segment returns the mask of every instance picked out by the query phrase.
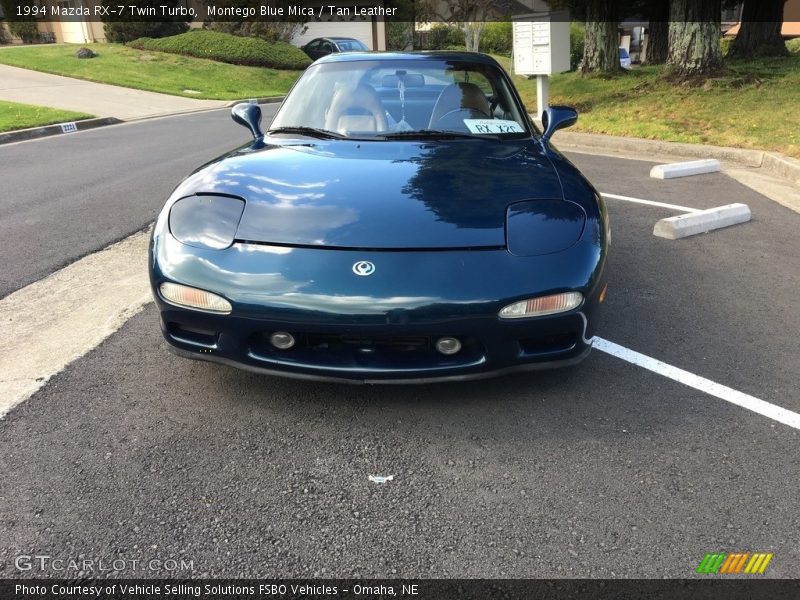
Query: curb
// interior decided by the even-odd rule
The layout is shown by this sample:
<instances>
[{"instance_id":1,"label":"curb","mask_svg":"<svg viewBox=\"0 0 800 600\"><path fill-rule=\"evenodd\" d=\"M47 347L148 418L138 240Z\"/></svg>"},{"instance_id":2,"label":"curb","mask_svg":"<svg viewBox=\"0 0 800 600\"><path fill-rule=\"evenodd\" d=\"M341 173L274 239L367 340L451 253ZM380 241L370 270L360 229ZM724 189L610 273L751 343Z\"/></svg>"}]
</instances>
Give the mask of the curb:
<instances>
[{"instance_id":1,"label":"curb","mask_svg":"<svg viewBox=\"0 0 800 600\"><path fill-rule=\"evenodd\" d=\"M784 179L800 185L800 160L795 159L784 155L780 153L770 152L765 152L761 167L768 172Z\"/></svg>"},{"instance_id":2,"label":"curb","mask_svg":"<svg viewBox=\"0 0 800 600\"><path fill-rule=\"evenodd\" d=\"M568 132L564 131L554 136L554 142L557 147L564 150L597 152L611 154L641 155L641 160L653 160L653 155L677 159L714 159L740 166L760 169L769 174L800 185L800 160L775 152L697 144L680 143L587 133Z\"/></svg>"},{"instance_id":3,"label":"curb","mask_svg":"<svg viewBox=\"0 0 800 600\"><path fill-rule=\"evenodd\" d=\"M193 113L232 107L241 102L246 102L250 99L231 101L218 108L190 110L161 114L151 115L126 121L115 117L92 118L74 122L76 128L69 130L64 130L61 126L69 123L58 124L0 133L0 145L10 143L35 139L66 133L72 133L117 124ZM282 102L285 96L274 96L272 97L260 97L255 99L258 104L265 104Z\"/></svg>"},{"instance_id":4,"label":"curb","mask_svg":"<svg viewBox=\"0 0 800 600\"><path fill-rule=\"evenodd\" d=\"M670 142L586 133L566 132L559 132L554 141L558 147L565 146L573 148L587 148L595 150L643 155L643 160L647 160L647 156L658 155L673 156L679 158L714 159L750 167L759 168L763 166L765 151L752 150L697 144Z\"/></svg>"},{"instance_id":5,"label":"curb","mask_svg":"<svg viewBox=\"0 0 800 600\"><path fill-rule=\"evenodd\" d=\"M280 102L284 100L285 96L274 96L272 97L260 97L253 99L245 99L237 100L229 102L226 106L228 107L232 107L242 102L247 102L255 99L257 104L264 104Z\"/></svg>"},{"instance_id":6,"label":"curb","mask_svg":"<svg viewBox=\"0 0 800 600\"><path fill-rule=\"evenodd\" d=\"M123 121L114 117L104 117L81 120L71 123L62 123L39 127L0 133L0 144L3 144L33 139L66 133L88 130L109 125L122 123ZM64 129L64 126L74 124L74 129Z\"/></svg>"}]
</instances>

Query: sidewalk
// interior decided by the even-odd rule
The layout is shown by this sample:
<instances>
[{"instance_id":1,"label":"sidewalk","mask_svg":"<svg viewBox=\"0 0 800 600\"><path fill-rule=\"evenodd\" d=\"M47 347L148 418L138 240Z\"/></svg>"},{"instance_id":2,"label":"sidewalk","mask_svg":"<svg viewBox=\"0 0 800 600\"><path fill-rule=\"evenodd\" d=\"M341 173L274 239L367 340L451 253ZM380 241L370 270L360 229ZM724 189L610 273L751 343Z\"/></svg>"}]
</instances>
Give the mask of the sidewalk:
<instances>
[{"instance_id":1,"label":"sidewalk","mask_svg":"<svg viewBox=\"0 0 800 600\"><path fill-rule=\"evenodd\" d=\"M115 117L122 120L131 120L155 116L226 107L230 102L217 100L199 100L91 82L4 65L0 65L0 100L51 107L87 113L100 117Z\"/></svg>"}]
</instances>

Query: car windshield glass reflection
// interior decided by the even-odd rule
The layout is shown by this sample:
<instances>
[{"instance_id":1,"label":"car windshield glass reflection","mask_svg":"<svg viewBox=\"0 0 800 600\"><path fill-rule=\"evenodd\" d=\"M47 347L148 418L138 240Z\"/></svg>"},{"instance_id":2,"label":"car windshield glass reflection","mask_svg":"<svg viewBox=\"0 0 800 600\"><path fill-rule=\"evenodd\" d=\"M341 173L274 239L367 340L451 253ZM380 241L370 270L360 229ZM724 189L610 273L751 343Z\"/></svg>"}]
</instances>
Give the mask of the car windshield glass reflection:
<instances>
[{"instance_id":1,"label":"car windshield glass reflection","mask_svg":"<svg viewBox=\"0 0 800 600\"><path fill-rule=\"evenodd\" d=\"M530 136L525 112L519 104L504 73L495 65L453 59L449 60L346 61L312 65L294 88L273 121L270 134L280 129L287 133L298 128L329 132L345 138L384 140L420 137L448 139L458 137L501 139L518 139Z\"/></svg>"}]
</instances>

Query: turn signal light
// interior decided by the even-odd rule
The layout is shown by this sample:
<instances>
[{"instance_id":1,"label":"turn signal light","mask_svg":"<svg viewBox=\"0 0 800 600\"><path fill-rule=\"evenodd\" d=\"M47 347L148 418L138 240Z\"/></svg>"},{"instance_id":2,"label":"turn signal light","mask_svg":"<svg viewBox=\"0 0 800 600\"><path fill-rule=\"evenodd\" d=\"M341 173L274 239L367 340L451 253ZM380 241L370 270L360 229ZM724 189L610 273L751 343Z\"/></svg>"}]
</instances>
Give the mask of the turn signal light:
<instances>
[{"instance_id":1,"label":"turn signal light","mask_svg":"<svg viewBox=\"0 0 800 600\"><path fill-rule=\"evenodd\" d=\"M223 314L228 314L233 310L230 302L220 296L204 290L169 282L164 282L159 287L160 293L162 297L166 302L179 306Z\"/></svg>"},{"instance_id":2,"label":"turn signal light","mask_svg":"<svg viewBox=\"0 0 800 600\"><path fill-rule=\"evenodd\" d=\"M517 302L509 305L500 310L498 317L508 319L530 317L554 314L568 311L574 309L582 303L583 297L581 293L577 292L567 292L558 294L539 297Z\"/></svg>"}]
</instances>

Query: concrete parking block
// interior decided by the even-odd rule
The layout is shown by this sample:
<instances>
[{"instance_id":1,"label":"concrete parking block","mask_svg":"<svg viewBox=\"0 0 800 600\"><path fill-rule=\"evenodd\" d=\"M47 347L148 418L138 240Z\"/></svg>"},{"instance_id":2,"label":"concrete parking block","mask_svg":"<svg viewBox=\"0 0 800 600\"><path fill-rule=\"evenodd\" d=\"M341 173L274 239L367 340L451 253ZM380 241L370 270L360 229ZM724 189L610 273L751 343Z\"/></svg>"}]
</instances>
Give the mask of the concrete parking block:
<instances>
[{"instance_id":1,"label":"concrete parking block","mask_svg":"<svg viewBox=\"0 0 800 600\"><path fill-rule=\"evenodd\" d=\"M650 172L650 177L658 179L668 179L708 173L719 172L721 169L720 161L715 159L699 160L653 166Z\"/></svg>"},{"instance_id":2,"label":"concrete parking block","mask_svg":"<svg viewBox=\"0 0 800 600\"><path fill-rule=\"evenodd\" d=\"M657 222L654 227L653 235L669 239L679 239L749 221L751 217L751 212L747 204L737 203L731 204L696 212L663 219Z\"/></svg>"}]
</instances>

